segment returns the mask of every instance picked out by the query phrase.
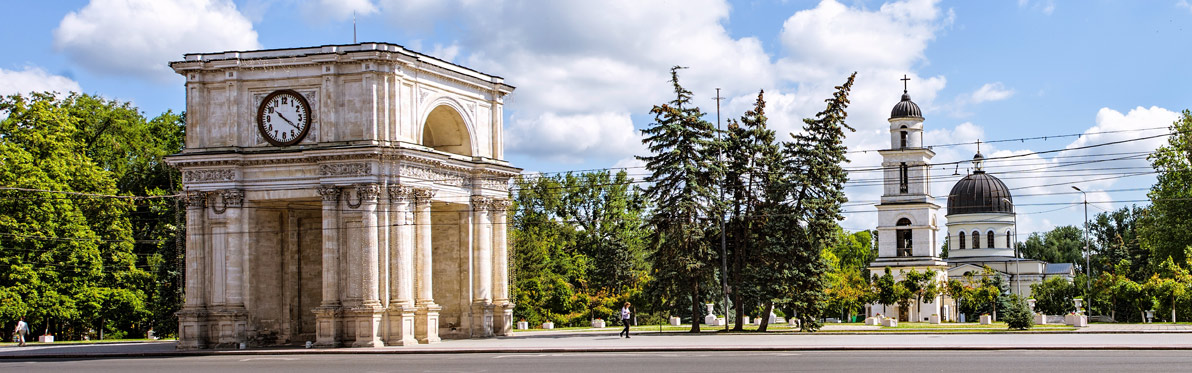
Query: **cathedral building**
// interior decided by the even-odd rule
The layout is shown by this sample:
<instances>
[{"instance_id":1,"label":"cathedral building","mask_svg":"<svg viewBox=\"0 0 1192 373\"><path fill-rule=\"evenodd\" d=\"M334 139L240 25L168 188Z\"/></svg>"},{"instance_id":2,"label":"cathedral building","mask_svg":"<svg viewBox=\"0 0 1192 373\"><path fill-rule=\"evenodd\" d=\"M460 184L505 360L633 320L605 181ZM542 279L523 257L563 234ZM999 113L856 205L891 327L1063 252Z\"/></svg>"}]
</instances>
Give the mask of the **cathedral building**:
<instances>
[{"instance_id":1,"label":"cathedral building","mask_svg":"<svg viewBox=\"0 0 1192 373\"><path fill-rule=\"evenodd\" d=\"M872 275L882 276L888 268L898 281L911 271L934 271L939 284L946 283L949 278L961 278L970 272L980 278L986 267L991 268L1010 285L1010 292L1029 297L1030 285L1056 275L1070 279L1074 274L1071 263L1051 263L1019 257L1014 248L1016 231L1016 214L1010 189L998 178L984 171L985 157L979 153L973 158L973 171L955 184L946 198L947 237L950 252L942 253L939 245L937 215L941 207L934 201L939 197L931 195L933 149L924 145L924 116L905 88L901 100L893 107L889 120L890 148L879 151L883 158L883 194L878 205L878 258L868 266ZM871 304L867 309L868 317L880 314L906 321L925 321L935 314L946 320L958 320L960 315L951 299L940 295L933 298L916 301L907 310L894 305Z\"/></svg>"}]
</instances>

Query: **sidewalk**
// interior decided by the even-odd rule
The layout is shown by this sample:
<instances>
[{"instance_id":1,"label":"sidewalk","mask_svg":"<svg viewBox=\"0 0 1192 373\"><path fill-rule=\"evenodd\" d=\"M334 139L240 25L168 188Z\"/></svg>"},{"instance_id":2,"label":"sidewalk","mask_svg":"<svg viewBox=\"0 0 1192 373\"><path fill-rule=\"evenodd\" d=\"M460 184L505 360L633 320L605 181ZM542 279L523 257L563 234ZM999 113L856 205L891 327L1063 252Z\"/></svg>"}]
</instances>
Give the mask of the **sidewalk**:
<instances>
[{"instance_id":1,"label":"sidewalk","mask_svg":"<svg viewBox=\"0 0 1192 373\"><path fill-rule=\"evenodd\" d=\"M615 332L544 332L521 332L514 336L484 339L446 340L439 344L375 348L306 349L298 347L287 347L241 350L175 350L173 342L155 342L90 345L32 345L24 348L12 347L0 348L0 359L151 357L216 355L356 354L499 353L632 352L687 351L786 351L809 350L969 350L1042 349L1085 350L1112 349L1116 350L1145 349L1192 350L1192 335L1160 332L1122 333L972 334L794 334L704 334L636 332L631 339L619 338Z\"/></svg>"}]
</instances>

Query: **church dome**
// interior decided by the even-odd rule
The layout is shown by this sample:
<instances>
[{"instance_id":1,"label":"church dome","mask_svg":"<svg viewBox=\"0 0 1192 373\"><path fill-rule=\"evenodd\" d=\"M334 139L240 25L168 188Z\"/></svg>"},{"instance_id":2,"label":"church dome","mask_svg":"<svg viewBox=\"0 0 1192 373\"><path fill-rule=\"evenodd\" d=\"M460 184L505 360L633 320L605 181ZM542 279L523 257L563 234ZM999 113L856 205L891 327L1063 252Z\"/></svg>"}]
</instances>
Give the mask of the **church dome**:
<instances>
[{"instance_id":1,"label":"church dome","mask_svg":"<svg viewBox=\"0 0 1192 373\"><path fill-rule=\"evenodd\" d=\"M909 94L904 91L900 102L894 106L891 112L891 119L900 118L923 118L919 106L911 100Z\"/></svg>"},{"instance_id":2,"label":"church dome","mask_svg":"<svg viewBox=\"0 0 1192 373\"><path fill-rule=\"evenodd\" d=\"M981 170L977 170L966 176L956 183L949 193L947 205L947 214L1004 213L1014 213L1012 197L1008 187L1000 179Z\"/></svg>"}]
</instances>

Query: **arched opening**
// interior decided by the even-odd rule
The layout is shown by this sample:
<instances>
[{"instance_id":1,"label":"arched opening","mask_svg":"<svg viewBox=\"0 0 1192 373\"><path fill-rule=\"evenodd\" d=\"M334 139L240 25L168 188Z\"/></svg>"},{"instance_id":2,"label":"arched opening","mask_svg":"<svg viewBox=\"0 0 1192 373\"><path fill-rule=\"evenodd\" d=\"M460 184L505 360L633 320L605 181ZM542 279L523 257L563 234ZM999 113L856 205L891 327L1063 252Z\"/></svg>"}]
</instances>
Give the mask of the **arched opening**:
<instances>
[{"instance_id":1,"label":"arched opening","mask_svg":"<svg viewBox=\"0 0 1192 373\"><path fill-rule=\"evenodd\" d=\"M472 151L470 135L462 117L458 112L449 106L441 105L431 111L425 122L422 137L422 145L441 151L467 156L472 156Z\"/></svg>"},{"instance_id":2,"label":"arched opening","mask_svg":"<svg viewBox=\"0 0 1192 373\"><path fill-rule=\"evenodd\" d=\"M900 193L904 194L908 193L909 189L908 180L909 176L908 165L904 162L900 164Z\"/></svg>"},{"instance_id":3,"label":"arched opening","mask_svg":"<svg viewBox=\"0 0 1192 373\"><path fill-rule=\"evenodd\" d=\"M995 236L994 231L990 230L987 233L987 247L990 248L995 248Z\"/></svg>"},{"instance_id":4,"label":"arched opening","mask_svg":"<svg viewBox=\"0 0 1192 373\"><path fill-rule=\"evenodd\" d=\"M1012 244L1012 240L1011 231L1007 230L1005 235L1006 245L1007 248L1013 248Z\"/></svg>"},{"instance_id":5,"label":"arched opening","mask_svg":"<svg viewBox=\"0 0 1192 373\"><path fill-rule=\"evenodd\" d=\"M906 218L902 218L897 221L896 225L900 227L907 227L905 228L900 228L896 230L896 240L897 256L902 257L912 256L913 240L912 230L908 228L911 224L911 221Z\"/></svg>"},{"instance_id":6,"label":"arched opening","mask_svg":"<svg viewBox=\"0 0 1192 373\"><path fill-rule=\"evenodd\" d=\"M907 147L908 137L908 132L905 130L908 128L905 125L901 126L900 136L901 142L900 140L901 148L905 148Z\"/></svg>"},{"instance_id":7,"label":"arched opening","mask_svg":"<svg viewBox=\"0 0 1192 373\"><path fill-rule=\"evenodd\" d=\"M977 231L973 231L972 234L973 248L976 249L980 248L980 233Z\"/></svg>"},{"instance_id":8,"label":"arched opening","mask_svg":"<svg viewBox=\"0 0 1192 373\"><path fill-rule=\"evenodd\" d=\"M965 234L962 230L958 236L958 243L959 241L958 248L961 249L966 249Z\"/></svg>"}]
</instances>

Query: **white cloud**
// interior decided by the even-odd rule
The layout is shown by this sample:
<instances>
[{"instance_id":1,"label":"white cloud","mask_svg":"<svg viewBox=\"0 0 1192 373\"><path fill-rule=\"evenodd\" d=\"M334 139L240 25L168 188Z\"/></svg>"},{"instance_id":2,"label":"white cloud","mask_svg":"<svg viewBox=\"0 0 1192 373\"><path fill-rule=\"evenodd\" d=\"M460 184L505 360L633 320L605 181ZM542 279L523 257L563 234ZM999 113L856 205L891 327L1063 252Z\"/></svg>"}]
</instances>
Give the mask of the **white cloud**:
<instances>
[{"instance_id":1,"label":"white cloud","mask_svg":"<svg viewBox=\"0 0 1192 373\"><path fill-rule=\"evenodd\" d=\"M1186 0L1181 0L1176 3L1177 8L1183 8L1187 10L1192 11L1192 4L1191 4Z\"/></svg>"},{"instance_id":2,"label":"white cloud","mask_svg":"<svg viewBox=\"0 0 1192 373\"><path fill-rule=\"evenodd\" d=\"M305 1L300 3L300 10L306 19L314 23L323 23L351 19L353 15L362 16L374 13L378 11L378 9L371 0L319 0L315 1Z\"/></svg>"},{"instance_id":3,"label":"white cloud","mask_svg":"<svg viewBox=\"0 0 1192 373\"><path fill-rule=\"evenodd\" d=\"M83 91L76 81L63 76L51 74L40 68L29 66L20 71L0 69L0 96L5 96L13 94L27 94L33 92L41 92L45 91L62 93Z\"/></svg>"},{"instance_id":4,"label":"white cloud","mask_svg":"<svg viewBox=\"0 0 1192 373\"><path fill-rule=\"evenodd\" d=\"M979 103L991 101L998 101L1006 99L1010 97L1014 94L1014 90L1006 89L1001 82L997 82L993 83L987 83L971 94L971 99L972 103Z\"/></svg>"},{"instance_id":5,"label":"white cloud","mask_svg":"<svg viewBox=\"0 0 1192 373\"><path fill-rule=\"evenodd\" d=\"M548 112L529 119L513 118L512 123L507 123L506 141L509 148L537 157L542 157L555 162L570 163L578 163L589 157L622 157L627 154L641 154L640 138L634 129L629 114L607 112L591 114L561 115Z\"/></svg>"},{"instance_id":6,"label":"white cloud","mask_svg":"<svg viewBox=\"0 0 1192 373\"><path fill-rule=\"evenodd\" d=\"M79 65L96 72L130 76L142 76L162 81L167 80L174 75L167 66L168 62L182 59L183 53L257 49L261 47L251 22L239 12L230 0L192 0L170 1L132 0L92 0L88 5L65 16L54 31L54 47L63 52Z\"/></svg>"},{"instance_id":7,"label":"white cloud","mask_svg":"<svg viewBox=\"0 0 1192 373\"><path fill-rule=\"evenodd\" d=\"M1018 4L1020 8L1026 8L1038 11L1046 15L1051 15L1054 11L1056 7L1054 0L1040 0L1036 1L1026 0L1019 0Z\"/></svg>"}]
</instances>

